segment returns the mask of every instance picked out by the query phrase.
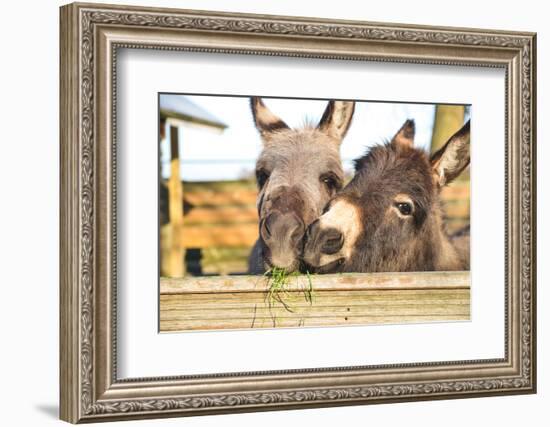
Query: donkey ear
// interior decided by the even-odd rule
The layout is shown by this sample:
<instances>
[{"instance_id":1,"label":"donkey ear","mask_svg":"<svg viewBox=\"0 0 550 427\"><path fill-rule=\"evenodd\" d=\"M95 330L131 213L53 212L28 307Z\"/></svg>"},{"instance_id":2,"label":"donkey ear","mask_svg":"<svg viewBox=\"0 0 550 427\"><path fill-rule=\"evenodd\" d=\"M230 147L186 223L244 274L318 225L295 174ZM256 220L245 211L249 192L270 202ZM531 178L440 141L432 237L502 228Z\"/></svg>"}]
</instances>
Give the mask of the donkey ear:
<instances>
[{"instance_id":1,"label":"donkey ear","mask_svg":"<svg viewBox=\"0 0 550 427\"><path fill-rule=\"evenodd\" d=\"M355 102L347 101L338 101L330 100L318 125L318 129L323 132L336 139L340 142L345 136L349 128L354 112L355 106Z\"/></svg>"},{"instance_id":2,"label":"donkey ear","mask_svg":"<svg viewBox=\"0 0 550 427\"><path fill-rule=\"evenodd\" d=\"M470 120L465 125L448 140L445 145L432 155L430 160L434 171L434 179L441 187L450 182L460 175L463 170L470 164Z\"/></svg>"},{"instance_id":3,"label":"donkey ear","mask_svg":"<svg viewBox=\"0 0 550 427\"><path fill-rule=\"evenodd\" d=\"M405 121L405 122L399 130L394 136L391 141L391 143L396 145L403 146L413 147L414 143L415 133L415 123L413 119L409 119Z\"/></svg>"},{"instance_id":4,"label":"donkey ear","mask_svg":"<svg viewBox=\"0 0 550 427\"><path fill-rule=\"evenodd\" d=\"M289 129L288 125L281 119L270 111L266 106L260 97L250 97L250 104L254 120L256 127L262 136L264 136L268 133L286 129Z\"/></svg>"}]
</instances>

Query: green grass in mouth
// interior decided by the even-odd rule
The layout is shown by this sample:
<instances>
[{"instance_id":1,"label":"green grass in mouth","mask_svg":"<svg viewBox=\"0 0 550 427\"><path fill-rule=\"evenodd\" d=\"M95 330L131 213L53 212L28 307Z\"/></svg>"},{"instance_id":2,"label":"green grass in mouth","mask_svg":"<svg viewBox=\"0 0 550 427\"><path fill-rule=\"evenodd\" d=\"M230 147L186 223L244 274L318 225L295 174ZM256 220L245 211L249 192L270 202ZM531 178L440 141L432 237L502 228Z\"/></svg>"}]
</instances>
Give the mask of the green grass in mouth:
<instances>
[{"instance_id":1,"label":"green grass in mouth","mask_svg":"<svg viewBox=\"0 0 550 427\"><path fill-rule=\"evenodd\" d=\"M288 302L290 295L290 283L302 275L296 271L288 273L284 268L273 267L264 274L267 278L267 283L268 291L266 297L270 307L274 306L276 302L279 303L288 311L293 313L294 311L290 304ZM302 289L305 300L311 305L313 302L313 292L312 275L306 270L307 286Z\"/></svg>"}]
</instances>

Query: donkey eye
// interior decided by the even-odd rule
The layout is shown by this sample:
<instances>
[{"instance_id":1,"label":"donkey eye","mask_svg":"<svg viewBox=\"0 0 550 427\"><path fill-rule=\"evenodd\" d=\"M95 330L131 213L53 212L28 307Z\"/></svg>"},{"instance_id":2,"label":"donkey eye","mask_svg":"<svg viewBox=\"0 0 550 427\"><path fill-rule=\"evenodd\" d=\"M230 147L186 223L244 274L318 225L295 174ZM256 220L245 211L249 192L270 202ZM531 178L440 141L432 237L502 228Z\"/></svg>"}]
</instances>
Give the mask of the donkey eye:
<instances>
[{"instance_id":1,"label":"donkey eye","mask_svg":"<svg viewBox=\"0 0 550 427\"><path fill-rule=\"evenodd\" d=\"M340 189L341 188L340 181L336 177L331 174L324 174L320 176L320 180L327 188L330 192L334 192Z\"/></svg>"},{"instance_id":2,"label":"donkey eye","mask_svg":"<svg viewBox=\"0 0 550 427\"><path fill-rule=\"evenodd\" d=\"M412 206L410 203L404 202L397 202L396 205L397 208L402 215L408 216L412 214Z\"/></svg>"},{"instance_id":3,"label":"donkey eye","mask_svg":"<svg viewBox=\"0 0 550 427\"><path fill-rule=\"evenodd\" d=\"M266 182L269 178L269 173L266 171L262 169L256 171L256 177L257 183L260 189L264 186Z\"/></svg>"}]
</instances>

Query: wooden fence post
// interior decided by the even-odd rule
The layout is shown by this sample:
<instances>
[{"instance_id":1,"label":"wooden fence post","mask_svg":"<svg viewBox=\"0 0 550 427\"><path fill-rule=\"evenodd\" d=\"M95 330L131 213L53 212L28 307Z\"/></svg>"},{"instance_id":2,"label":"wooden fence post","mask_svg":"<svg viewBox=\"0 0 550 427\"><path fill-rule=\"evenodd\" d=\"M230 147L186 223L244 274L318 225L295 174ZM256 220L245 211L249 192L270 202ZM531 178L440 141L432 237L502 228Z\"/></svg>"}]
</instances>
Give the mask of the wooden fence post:
<instances>
[{"instance_id":1,"label":"wooden fence post","mask_svg":"<svg viewBox=\"0 0 550 427\"><path fill-rule=\"evenodd\" d=\"M440 104L436 106L436 110L431 145L431 152L433 153L438 149L458 130L464 125L465 107L462 105L442 105Z\"/></svg>"},{"instance_id":2,"label":"wooden fence post","mask_svg":"<svg viewBox=\"0 0 550 427\"><path fill-rule=\"evenodd\" d=\"M171 277L183 277L185 274L185 266L184 259L185 251L182 245L183 209L183 186L180 174L179 143L179 138L178 127L170 125L170 145L171 149L170 172L170 176L168 184L169 196L169 217L170 225L165 236L167 243L168 252L166 262L163 262L163 269L165 274Z\"/></svg>"}]
</instances>

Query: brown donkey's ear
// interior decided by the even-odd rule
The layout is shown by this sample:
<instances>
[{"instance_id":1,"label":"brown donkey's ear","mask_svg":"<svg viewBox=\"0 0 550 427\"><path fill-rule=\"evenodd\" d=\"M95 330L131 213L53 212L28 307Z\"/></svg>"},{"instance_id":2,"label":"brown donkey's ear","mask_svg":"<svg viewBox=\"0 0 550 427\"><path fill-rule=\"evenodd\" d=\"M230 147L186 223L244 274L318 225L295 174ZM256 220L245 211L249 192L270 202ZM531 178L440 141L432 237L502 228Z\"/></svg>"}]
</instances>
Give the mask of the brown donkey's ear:
<instances>
[{"instance_id":1,"label":"brown donkey's ear","mask_svg":"<svg viewBox=\"0 0 550 427\"><path fill-rule=\"evenodd\" d=\"M336 139L340 143L345 136L349 128L354 112L355 106L355 102L349 101L338 101L330 100L318 125L318 129L323 132Z\"/></svg>"},{"instance_id":2,"label":"brown donkey's ear","mask_svg":"<svg viewBox=\"0 0 550 427\"><path fill-rule=\"evenodd\" d=\"M432 155L430 160L434 171L434 179L441 187L447 184L460 175L463 170L470 164L470 120L464 126L449 139L445 145Z\"/></svg>"},{"instance_id":3,"label":"brown donkey's ear","mask_svg":"<svg viewBox=\"0 0 550 427\"><path fill-rule=\"evenodd\" d=\"M413 147L414 143L415 131L415 123L413 119L408 119L402 126L392 139L391 143L401 146Z\"/></svg>"},{"instance_id":4,"label":"brown donkey's ear","mask_svg":"<svg viewBox=\"0 0 550 427\"><path fill-rule=\"evenodd\" d=\"M286 129L289 129L288 125L281 119L270 111L266 106L260 97L250 97L250 104L254 120L256 127L262 136L264 136L268 133Z\"/></svg>"}]
</instances>

